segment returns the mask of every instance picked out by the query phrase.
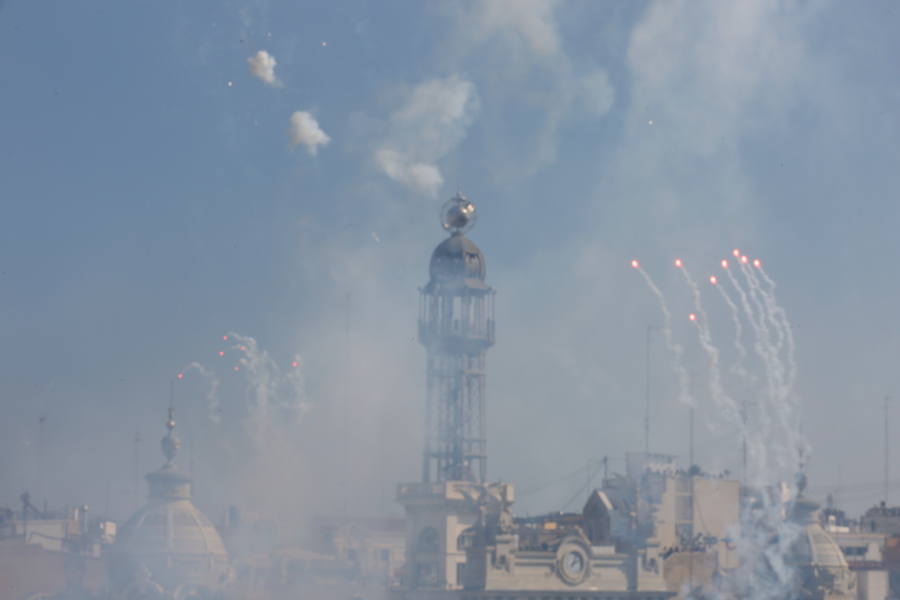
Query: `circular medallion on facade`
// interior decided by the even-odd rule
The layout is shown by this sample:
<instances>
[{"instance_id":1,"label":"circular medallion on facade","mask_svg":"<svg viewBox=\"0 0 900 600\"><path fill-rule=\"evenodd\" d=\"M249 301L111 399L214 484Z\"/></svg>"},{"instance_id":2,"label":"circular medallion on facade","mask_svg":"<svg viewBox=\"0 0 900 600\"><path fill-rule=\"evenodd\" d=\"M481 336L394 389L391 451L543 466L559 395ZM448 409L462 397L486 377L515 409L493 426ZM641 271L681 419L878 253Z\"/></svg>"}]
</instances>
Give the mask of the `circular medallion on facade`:
<instances>
[{"instance_id":1,"label":"circular medallion on facade","mask_svg":"<svg viewBox=\"0 0 900 600\"><path fill-rule=\"evenodd\" d=\"M571 585L576 585L582 582L587 577L589 569L589 559L587 553L581 546L573 544L565 544L558 550L558 571L560 576L563 581Z\"/></svg>"}]
</instances>

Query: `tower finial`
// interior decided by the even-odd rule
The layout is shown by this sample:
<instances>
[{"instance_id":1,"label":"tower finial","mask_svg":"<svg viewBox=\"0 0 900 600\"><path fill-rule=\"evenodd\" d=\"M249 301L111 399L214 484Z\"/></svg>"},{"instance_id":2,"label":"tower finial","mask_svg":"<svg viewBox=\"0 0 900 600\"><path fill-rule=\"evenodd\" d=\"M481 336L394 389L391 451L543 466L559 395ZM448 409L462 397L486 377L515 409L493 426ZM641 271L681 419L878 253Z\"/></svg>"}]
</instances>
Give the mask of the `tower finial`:
<instances>
[{"instance_id":1,"label":"tower finial","mask_svg":"<svg viewBox=\"0 0 900 600\"><path fill-rule=\"evenodd\" d=\"M474 204L463 194L458 189L456 195L443 204L441 211L441 224L444 229L454 234L463 233L469 230L474 226L477 216Z\"/></svg>"}]
</instances>

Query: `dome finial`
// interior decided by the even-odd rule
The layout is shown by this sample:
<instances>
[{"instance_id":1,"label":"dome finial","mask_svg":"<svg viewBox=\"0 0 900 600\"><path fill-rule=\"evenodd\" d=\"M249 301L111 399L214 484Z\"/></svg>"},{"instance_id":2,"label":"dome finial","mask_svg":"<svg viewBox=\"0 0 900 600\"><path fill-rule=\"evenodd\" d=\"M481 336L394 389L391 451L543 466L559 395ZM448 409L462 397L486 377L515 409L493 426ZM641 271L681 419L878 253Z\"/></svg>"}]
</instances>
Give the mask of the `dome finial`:
<instances>
[{"instance_id":1,"label":"dome finial","mask_svg":"<svg viewBox=\"0 0 900 600\"><path fill-rule=\"evenodd\" d=\"M473 227L477 217L475 206L466 196L458 190L454 197L445 202L441 210L441 224L444 229L454 234L467 232Z\"/></svg>"},{"instance_id":2,"label":"dome finial","mask_svg":"<svg viewBox=\"0 0 900 600\"><path fill-rule=\"evenodd\" d=\"M166 466L171 466L174 462L174 460L180 447L180 441L174 432L176 424L174 417L174 403L171 399L168 410L168 418L166 422L167 434L162 438L161 443L162 451L166 459Z\"/></svg>"}]
</instances>

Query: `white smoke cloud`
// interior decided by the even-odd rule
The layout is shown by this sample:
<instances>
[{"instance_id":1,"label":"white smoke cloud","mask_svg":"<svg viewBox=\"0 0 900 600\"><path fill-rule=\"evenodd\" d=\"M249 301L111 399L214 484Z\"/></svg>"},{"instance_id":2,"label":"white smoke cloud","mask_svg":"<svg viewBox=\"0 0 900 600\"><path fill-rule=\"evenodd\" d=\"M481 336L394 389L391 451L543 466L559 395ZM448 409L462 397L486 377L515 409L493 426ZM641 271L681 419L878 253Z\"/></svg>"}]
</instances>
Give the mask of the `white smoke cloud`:
<instances>
[{"instance_id":1,"label":"white smoke cloud","mask_svg":"<svg viewBox=\"0 0 900 600\"><path fill-rule=\"evenodd\" d=\"M292 147L300 145L305 146L310 155L316 156L319 146L327 145L330 141L330 137L323 131L314 117L308 111L295 111L290 118L289 136Z\"/></svg>"},{"instance_id":2,"label":"white smoke cloud","mask_svg":"<svg viewBox=\"0 0 900 600\"><path fill-rule=\"evenodd\" d=\"M440 171L434 164L420 163L411 163L408 157L397 151L385 147L376 151L375 159L377 164L390 178L419 192L434 196L444 180Z\"/></svg>"},{"instance_id":3,"label":"white smoke cloud","mask_svg":"<svg viewBox=\"0 0 900 600\"><path fill-rule=\"evenodd\" d=\"M250 73L265 83L270 86L276 87L281 85L281 83L275 74L275 69L277 62L275 58L265 50L261 50L247 59Z\"/></svg>"},{"instance_id":4,"label":"white smoke cloud","mask_svg":"<svg viewBox=\"0 0 900 600\"><path fill-rule=\"evenodd\" d=\"M464 33L477 43L497 35L503 35L513 41L524 41L531 53L540 56L549 56L557 54L560 50L559 34L554 13L559 0L481 0L473 7L465 8L467 27Z\"/></svg>"},{"instance_id":5,"label":"white smoke cloud","mask_svg":"<svg viewBox=\"0 0 900 600\"><path fill-rule=\"evenodd\" d=\"M412 89L403 105L390 116L388 136L375 153L375 162L388 177L416 191L434 197L443 182L443 176L435 163L454 149L464 138L479 109L479 102L473 83L456 76L425 81Z\"/></svg>"},{"instance_id":6,"label":"white smoke cloud","mask_svg":"<svg viewBox=\"0 0 900 600\"><path fill-rule=\"evenodd\" d=\"M516 139L515 145L497 144L496 155L491 157L492 168L504 179L521 179L554 162L557 156L561 130L569 120L586 117L601 118L612 108L615 90L606 71L588 61L576 60L567 52L563 43L557 13L561 3L556 0L479 0L470 6L447 9L455 22L454 33L447 52L451 66L471 74L485 97L485 133L491 140ZM530 123L524 129L516 116L525 113Z\"/></svg>"}]
</instances>

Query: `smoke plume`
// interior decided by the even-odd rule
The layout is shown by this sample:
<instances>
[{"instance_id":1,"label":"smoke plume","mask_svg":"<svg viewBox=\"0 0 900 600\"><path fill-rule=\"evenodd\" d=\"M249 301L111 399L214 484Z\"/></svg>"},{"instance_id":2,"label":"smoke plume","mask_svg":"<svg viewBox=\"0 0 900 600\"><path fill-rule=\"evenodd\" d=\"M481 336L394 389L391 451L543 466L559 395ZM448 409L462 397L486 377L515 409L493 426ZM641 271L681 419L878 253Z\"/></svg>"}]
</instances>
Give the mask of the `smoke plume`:
<instances>
[{"instance_id":1,"label":"smoke plume","mask_svg":"<svg viewBox=\"0 0 900 600\"><path fill-rule=\"evenodd\" d=\"M275 58L265 50L261 50L247 59L250 73L254 76L270 86L276 87L282 85L275 74L275 69L277 62Z\"/></svg>"},{"instance_id":2,"label":"smoke plume","mask_svg":"<svg viewBox=\"0 0 900 600\"><path fill-rule=\"evenodd\" d=\"M314 117L308 111L295 111L290 118L289 134L292 147L300 145L305 146L310 155L316 156L319 146L327 145L330 141L330 137L323 131Z\"/></svg>"},{"instance_id":3,"label":"smoke plume","mask_svg":"<svg viewBox=\"0 0 900 600\"><path fill-rule=\"evenodd\" d=\"M444 179L436 163L459 145L465 137L468 128L478 112L479 104L474 85L470 82L455 76L442 79L435 79L419 84L409 94L404 104L389 117L389 131L387 137L375 152L375 163L391 179L416 191L435 197Z\"/></svg>"}]
</instances>

